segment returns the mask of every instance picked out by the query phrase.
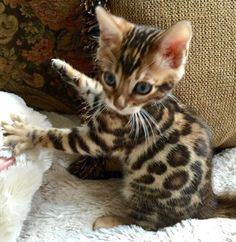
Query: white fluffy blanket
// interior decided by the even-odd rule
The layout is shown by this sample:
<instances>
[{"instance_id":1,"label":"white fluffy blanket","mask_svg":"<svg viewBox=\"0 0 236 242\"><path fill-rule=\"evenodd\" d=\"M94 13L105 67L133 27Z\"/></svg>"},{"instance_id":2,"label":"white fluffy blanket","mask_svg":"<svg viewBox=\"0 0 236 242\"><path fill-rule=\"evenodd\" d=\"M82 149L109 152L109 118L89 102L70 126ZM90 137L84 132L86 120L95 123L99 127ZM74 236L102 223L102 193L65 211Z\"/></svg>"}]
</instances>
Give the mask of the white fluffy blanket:
<instances>
[{"instance_id":1,"label":"white fluffy blanket","mask_svg":"<svg viewBox=\"0 0 236 242\"><path fill-rule=\"evenodd\" d=\"M121 226L108 230L104 229L95 232L91 230L92 224L97 217L106 214L122 214L123 207L120 195L121 180L117 179L98 181L80 180L67 172L65 168L75 157L56 152L41 150L36 150L28 152L17 157L17 165L11 167L6 171L0 172L0 242L7 242L16 241L21 242L76 242L80 241L91 242L97 241L126 242L178 241L185 242L209 241L220 242L236 241L236 220L230 219L186 220L172 227L153 232L148 232L137 226ZM23 100L14 95L0 92L0 120L9 121L9 112L17 113L25 116L28 122L48 128L51 124L46 118L46 114L53 125L57 127L72 127L79 123L75 116L62 116L52 113L48 113L40 114L25 106ZM232 191L236 192L236 148L227 150L214 157L214 173L213 180L215 192ZM0 136L0 146L2 141L2 136Z\"/></svg>"}]
</instances>

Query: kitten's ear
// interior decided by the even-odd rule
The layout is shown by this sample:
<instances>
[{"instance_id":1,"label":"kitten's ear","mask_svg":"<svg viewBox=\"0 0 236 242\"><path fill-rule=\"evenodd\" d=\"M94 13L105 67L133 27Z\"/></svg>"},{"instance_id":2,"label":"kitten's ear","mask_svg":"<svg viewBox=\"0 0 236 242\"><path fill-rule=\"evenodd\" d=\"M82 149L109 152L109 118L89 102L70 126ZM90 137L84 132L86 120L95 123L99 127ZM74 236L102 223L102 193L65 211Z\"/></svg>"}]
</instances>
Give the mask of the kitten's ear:
<instances>
[{"instance_id":1,"label":"kitten's ear","mask_svg":"<svg viewBox=\"0 0 236 242\"><path fill-rule=\"evenodd\" d=\"M125 29L127 28L128 22L123 19L124 18L117 17L105 11L102 7L98 6L97 8L96 6L96 14L99 26L100 32L100 46L111 47L121 42Z\"/></svg>"},{"instance_id":2,"label":"kitten's ear","mask_svg":"<svg viewBox=\"0 0 236 242\"><path fill-rule=\"evenodd\" d=\"M159 51L162 56L167 59L170 64L171 68L177 68L185 63L192 36L192 30L191 23L188 21L180 21L165 32L159 43Z\"/></svg>"}]
</instances>

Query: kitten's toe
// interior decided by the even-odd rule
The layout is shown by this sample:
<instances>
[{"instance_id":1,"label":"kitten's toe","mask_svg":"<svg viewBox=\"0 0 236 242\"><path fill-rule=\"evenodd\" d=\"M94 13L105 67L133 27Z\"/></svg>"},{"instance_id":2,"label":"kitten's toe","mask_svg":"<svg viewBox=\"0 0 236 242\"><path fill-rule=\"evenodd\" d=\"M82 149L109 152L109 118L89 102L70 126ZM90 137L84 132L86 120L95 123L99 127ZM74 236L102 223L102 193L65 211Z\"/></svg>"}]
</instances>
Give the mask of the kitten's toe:
<instances>
[{"instance_id":1,"label":"kitten's toe","mask_svg":"<svg viewBox=\"0 0 236 242\"><path fill-rule=\"evenodd\" d=\"M0 121L0 126L1 130L4 130L4 126L8 124L4 121Z\"/></svg>"},{"instance_id":2,"label":"kitten's toe","mask_svg":"<svg viewBox=\"0 0 236 242\"><path fill-rule=\"evenodd\" d=\"M59 70L64 68L67 64L66 62L60 59L51 59L51 65L55 70Z\"/></svg>"},{"instance_id":3,"label":"kitten's toe","mask_svg":"<svg viewBox=\"0 0 236 242\"><path fill-rule=\"evenodd\" d=\"M22 142L24 143L20 143L15 146L14 151L15 155L18 155L22 153L23 151L28 150L32 148L33 148L32 144L28 142Z\"/></svg>"},{"instance_id":4,"label":"kitten's toe","mask_svg":"<svg viewBox=\"0 0 236 242\"><path fill-rule=\"evenodd\" d=\"M13 114L15 113L10 113L10 117L13 122L17 122L22 123L24 122L24 118L19 116L20 115Z\"/></svg>"},{"instance_id":5,"label":"kitten's toe","mask_svg":"<svg viewBox=\"0 0 236 242\"><path fill-rule=\"evenodd\" d=\"M97 218L93 225L93 230L96 230L102 228L110 228L115 227L121 225L126 225L131 223L126 219L118 216L103 216L98 218Z\"/></svg>"}]
</instances>

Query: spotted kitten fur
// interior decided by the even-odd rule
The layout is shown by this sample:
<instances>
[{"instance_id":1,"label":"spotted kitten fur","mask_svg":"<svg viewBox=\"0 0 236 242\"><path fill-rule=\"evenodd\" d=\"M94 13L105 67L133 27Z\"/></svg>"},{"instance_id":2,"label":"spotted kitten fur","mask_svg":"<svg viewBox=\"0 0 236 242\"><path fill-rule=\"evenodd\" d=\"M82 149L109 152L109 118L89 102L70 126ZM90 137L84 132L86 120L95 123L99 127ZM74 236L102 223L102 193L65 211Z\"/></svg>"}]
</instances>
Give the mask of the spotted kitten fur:
<instances>
[{"instance_id":1,"label":"spotted kitten fur","mask_svg":"<svg viewBox=\"0 0 236 242\"><path fill-rule=\"evenodd\" d=\"M99 81L90 78L76 70L63 61L56 59L52 60L52 66L64 79L77 88L78 92L85 97L91 109L91 119L86 125L69 129L58 129L54 128L44 129L32 126L23 122L18 117L13 117L13 125L2 124L6 132L5 144L14 144L16 153L37 146L62 150L68 153L78 153L85 156L100 157L119 159L123 163L124 177L124 183L122 193L128 209L128 215L112 216L106 216L97 219L94 224L94 228L111 227L121 224L137 224L148 230L153 230L174 224L184 219L191 218L207 218L215 216L223 216L228 211L228 215L236 214L235 210L224 210L220 204L225 201L232 202L224 206L235 204L235 200L217 199L212 190L211 183L211 168L212 150L207 126L197 117L191 113L175 98L170 93L183 76L192 34L191 24L186 21L181 21L164 32L155 28L135 25L123 19L109 14L99 6L96 11L100 29L100 44L97 54L100 70Z\"/></svg>"}]
</instances>

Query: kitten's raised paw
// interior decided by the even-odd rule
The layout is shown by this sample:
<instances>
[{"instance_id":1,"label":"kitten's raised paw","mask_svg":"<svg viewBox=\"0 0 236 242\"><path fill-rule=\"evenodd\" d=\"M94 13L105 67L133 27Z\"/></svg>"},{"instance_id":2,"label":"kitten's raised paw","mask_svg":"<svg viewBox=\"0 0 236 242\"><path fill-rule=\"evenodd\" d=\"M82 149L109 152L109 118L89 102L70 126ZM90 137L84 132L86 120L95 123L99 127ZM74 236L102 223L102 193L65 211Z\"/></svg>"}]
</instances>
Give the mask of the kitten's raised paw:
<instances>
[{"instance_id":1,"label":"kitten's raised paw","mask_svg":"<svg viewBox=\"0 0 236 242\"><path fill-rule=\"evenodd\" d=\"M51 66L56 70L60 70L62 67L62 69L68 64L66 62L60 59L51 59Z\"/></svg>"},{"instance_id":2,"label":"kitten's raised paw","mask_svg":"<svg viewBox=\"0 0 236 242\"><path fill-rule=\"evenodd\" d=\"M93 225L93 230L96 230L102 228L110 228L115 227L121 225L127 225L132 223L129 220L119 216L115 216L111 215L113 216L104 216L97 218Z\"/></svg>"},{"instance_id":3,"label":"kitten's raised paw","mask_svg":"<svg viewBox=\"0 0 236 242\"><path fill-rule=\"evenodd\" d=\"M54 70L59 74L64 81L68 82L73 85L74 84L75 84L78 79L80 75L80 73L74 69L73 68L71 65L62 60L58 59L52 59L51 61L51 65Z\"/></svg>"},{"instance_id":4,"label":"kitten's raised paw","mask_svg":"<svg viewBox=\"0 0 236 242\"><path fill-rule=\"evenodd\" d=\"M33 127L29 125L24 122L19 116L12 114L11 115L12 123L10 124L5 122L1 122L0 125L2 127L4 138L4 145L9 146L13 146L15 154L19 154L20 153L24 150L29 149L33 147L32 141L29 138L29 134Z\"/></svg>"}]
</instances>

